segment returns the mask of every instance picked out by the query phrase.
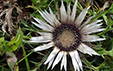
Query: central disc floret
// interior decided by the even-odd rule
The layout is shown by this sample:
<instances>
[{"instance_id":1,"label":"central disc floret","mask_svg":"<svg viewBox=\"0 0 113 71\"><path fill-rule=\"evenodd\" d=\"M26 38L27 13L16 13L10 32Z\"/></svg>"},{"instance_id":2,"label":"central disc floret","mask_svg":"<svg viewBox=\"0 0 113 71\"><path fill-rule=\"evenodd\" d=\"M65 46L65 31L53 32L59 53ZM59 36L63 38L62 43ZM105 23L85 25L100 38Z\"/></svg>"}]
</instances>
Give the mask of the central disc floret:
<instances>
[{"instance_id":1,"label":"central disc floret","mask_svg":"<svg viewBox=\"0 0 113 71\"><path fill-rule=\"evenodd\" d=\"M61 24L60 26L56 27L54 31L52 32L53 34L53 40L55 44L55 46L64 51L72 51L76 49L80 43L81 37L80 32L76 27L75 25L71 24Z\"/></svg>"},{"instance_id":2,"label":"central disc floret","mask_svg":"<svg viewBox=\"0 0 113 71\"><path fill-rule=\"evenodd\" d=\"M63 30L63 31L58 37L59 41L63 47L67 48L74 44L75 40L76 42L75 36L73 32L67 29Z\"/></svg>"}]
</instances>

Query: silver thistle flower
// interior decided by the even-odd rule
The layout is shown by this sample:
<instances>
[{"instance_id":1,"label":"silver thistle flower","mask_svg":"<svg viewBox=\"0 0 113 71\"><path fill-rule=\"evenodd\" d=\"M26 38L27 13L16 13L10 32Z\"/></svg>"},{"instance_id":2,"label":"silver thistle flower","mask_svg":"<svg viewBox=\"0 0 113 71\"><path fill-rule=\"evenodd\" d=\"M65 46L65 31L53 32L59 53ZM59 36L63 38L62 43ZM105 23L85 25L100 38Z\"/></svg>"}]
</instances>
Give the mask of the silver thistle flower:
<instances>
[{"instance_id":1,"label":"silver thistle flower","mask_svg":"<svg viewBox=\"0 0 113 71\"><path fill-rule=\"evenodd\" d=\"M41 15L49 24L48 24L37 18L33 18L39 23L31 22L38 27L43 30L45 30L45 32L36 32L42 36L34 37L33 36L30 40L30 42L40 43L44 43L46 44L44 44L33 49L35 51L33 52L45 50L50 48L54 48L53 50L48 57L44 64L47 64L48 62L48 69L49 69L51 65L53 70L55 65L59 63L60 59L61 61L61 71L64 65L64 67L65 71L67 71L67 54L69 54L72 60L73 65L74 69L79 71L81 70L83 71L82 64L82 63L79 56L78 51L79 51L85 54L94 55L99 55L99 54L95 52L95 51L85 44L83 43L88 42L92 42L105 40L105 38L99 38L101 37L94 35L90 35L93 33L99 32L105 30L105 28L101 28L102 23L99 24L97 24L103 20L98 20L93 22L89 24L88 24L93 17L93 16L89 18L86 22L82 23L86 15L88 10L90 7L85 8L79 15L75 20L76 13L77 1L79 0L76 0L75 4L74 5L71 14L70 3L67 8L67 13L64 6L63 1L61 3L60 12L61 22L57 20L57 19L53 13L50 7L49 9L50 13L49 13L46 11L39 12ZM44 42L49 42L47 43Z\"/></svg>"}]
</instances>

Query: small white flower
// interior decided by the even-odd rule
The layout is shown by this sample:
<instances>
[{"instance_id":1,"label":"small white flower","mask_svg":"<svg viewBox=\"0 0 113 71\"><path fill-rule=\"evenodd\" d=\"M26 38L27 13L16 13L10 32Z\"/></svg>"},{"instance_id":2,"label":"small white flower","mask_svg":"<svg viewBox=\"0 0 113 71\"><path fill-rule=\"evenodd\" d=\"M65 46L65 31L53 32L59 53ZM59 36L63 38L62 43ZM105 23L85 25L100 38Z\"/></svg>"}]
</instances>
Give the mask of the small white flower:
<instances>
[{"instance_id":1,"label":"small white flower","mask_svg":"<svg viewBox=\"0 0 113 71\"><path fill-rule=\"evenodd\" d=\"M54 48L53 50L48 57L44 64L47 64L48 62L48 69L49 69L51 65L53 70L55 65L59 63L60 59L61 61L61 71L64 66L65 71L67 71L67 54L69 54L72 60L73 65L74 69L79 71L81 70L83 71L82 64L82 63L79 56L78 51L79 51L85 54L94 55L99 55L99 54L95 52L95 51L85 44L83 43L88 42L92 42L105 40L105 38L100 38L100 37L95 35L91 35L92 33L96 33L105 30L105 28L101 28L101 23L99 24L97 24L103 20L98 20L93 22L89 24L88 24L93 17L93 16L89 18L86 22L83 23L83 21L86 15L88 10L90 7L85 8L75 20L76 13L77 1L79 0L76 0L76 1L73 7L72 11L71 13L70 4L69 4L67 8L67 13L64 6L63 1L62 1L60 9L60 14L61 22L57 20L57 19L49 7L50 14L46 11L39 12L41 15L48 23L45 22L37 18L33 18L39 23L31 22L39 28L45 31L46 32L38 32L41 36L36 37L32 37L29 42L42 43L49 42L47 43L42 45L35 48L33 52L45 50L50 48Z\"/></svg>"}]
</instances>

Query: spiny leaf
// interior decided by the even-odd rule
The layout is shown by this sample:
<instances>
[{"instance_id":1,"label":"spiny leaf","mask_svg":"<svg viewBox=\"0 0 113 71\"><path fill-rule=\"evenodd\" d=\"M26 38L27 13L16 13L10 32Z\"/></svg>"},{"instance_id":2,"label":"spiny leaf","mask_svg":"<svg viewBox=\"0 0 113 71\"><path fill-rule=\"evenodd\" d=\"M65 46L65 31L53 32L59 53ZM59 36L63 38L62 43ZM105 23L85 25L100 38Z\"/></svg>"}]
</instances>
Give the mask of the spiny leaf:
<instances>
[{"instance_id":1,"label":"spiny leaf","mask_svg":"<svg viewBox=\"0 0 113 71\"><path fill-rule=\"evenodd\" d=\"M113 3L111 6L107 11L101 12L91 20L94 20L92 21L96 20L102 16L108 13L113 13Z\"/></svg>"},{"instance_id":2,"label":"spiny leaf","mask_svg":"<svg viewBox=\"0 0 113 71\"><path fill-rule=\"evenodd\" d=\"M113 57L113 49L109 51L107 51L104 49L98 52L100 55L108 55L112 57Z\"/></svg>"}]
</instances>

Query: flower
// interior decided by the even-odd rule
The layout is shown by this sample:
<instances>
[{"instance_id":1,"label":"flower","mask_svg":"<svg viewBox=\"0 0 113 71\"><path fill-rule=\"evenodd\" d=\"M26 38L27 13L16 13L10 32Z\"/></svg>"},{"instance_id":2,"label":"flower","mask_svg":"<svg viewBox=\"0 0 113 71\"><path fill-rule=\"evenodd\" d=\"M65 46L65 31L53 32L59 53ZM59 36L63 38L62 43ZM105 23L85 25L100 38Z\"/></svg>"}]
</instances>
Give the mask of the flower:
<instances>
[{"instance_id":1,"label":"flower","mask_svg":"<svg viewBox=\"0 0 113 71\"><path fill-rule=\"evenodd\" d=\"M85 42L92 42L105 40L105 38L100 38L99 36L93 35L92 34L92 33L96 33L105 30L105 28L101 28L102 23L99 24L97 24L103 20L98 20L93 22L89 24L88 24L93 17L93 16L88 19L88 20L83 23L82 23L86 15L88 10L90 7L85 8L79 15L75 20L76 13L77 1L79 0L76 0L75 4L74 5L71 14L70 3L67 8L67 13L64 6L63 1L61 1L60 14L61 21L60 19L60 21L56 18L51 9L50 7L49 9L50 13L46 11L39 12L41 15L48 23L45 22L37 18L33 18L39 23L33 22L31 22L39 28L45 31L46 32L36 32L42 36L35 37L31 37L30 42L40 43L44 43L44 44L33 49L35 51L33 52L45 50L50 48L54 48L53 50L48 57L44 64L47 64L48 62L48 70L52 65L52 70L55 66L55 65L59 63L60 60L61 62L61 71L64 66L65 71L67 71L67 55L69 54L72 60L73 68L74 66L75 71L78 70L78 71L82 70L83 71L82 64L82 63L79 56L78 51L79 51L85 54L94 55L99 55L99 54L95 52L95 51L85 44Z\"/></svg>"}]
</instances>

